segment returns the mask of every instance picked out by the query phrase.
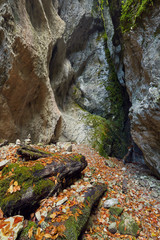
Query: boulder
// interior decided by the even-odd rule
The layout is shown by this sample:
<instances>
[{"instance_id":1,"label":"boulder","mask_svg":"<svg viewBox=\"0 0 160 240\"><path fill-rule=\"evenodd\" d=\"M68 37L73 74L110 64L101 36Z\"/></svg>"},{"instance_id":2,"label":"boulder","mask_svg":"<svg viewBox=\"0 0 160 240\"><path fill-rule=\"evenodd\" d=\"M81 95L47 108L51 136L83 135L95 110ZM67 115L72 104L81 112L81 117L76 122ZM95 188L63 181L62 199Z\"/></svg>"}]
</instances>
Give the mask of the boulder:
<instances>
[{"instance_id":1,"label":"boulder","mask_svg":"<svg viewBox=\"0 0 160 240\"><path fill-rule=\"evenodd\" d=\"M113 206L118 204L118 199L114 198L113 198L106 200L104 203L104 208L108 208L113 207Z\"/></svg>"},{"instance_id":2,"label":"boulder","mask_svg":"<svg viewBox=\"0 0 160 240\"><path fill-rule=\"evenodd\" d=\"M122 215L122 219L120 223L119 224L119 228L118 228L120 233L124 235L127 234L127 235L131 235L137 237L139 234L140 230L137 223L136 222L131 216L125 213L125 214Z\"/></svg>"},{"instance_id":3,"label":"boulder","mask_svg":"<svg viewBox=\"0 0 160 240\"><path fill-rule=\"evenodd\" d=\"M114 234L117 232L117 226L116 222L114 222L112 223L108 226L109 233L110 231L113 235Z\"/></svg>"},{"instance_id":4,"label":"boulder","mask_svg":"<svg viewBox=\"0 0 160 240\"><path fill-rule=\"evenodd\" d=\"M9 163L11 162L8 160L3 160L1 161L0 162L0 170L1 170Z\"/></svg>"},{"instance_id":5,"label":"boulder","mask_svg":"<svg viewBox=\"0 0 160 240\"><path fill-rule=\"evenodd\" d=\"M114 168L116 165L110 160L105 160L105 165L111 167L109 168Z\"/></svg>"}]
</instances>

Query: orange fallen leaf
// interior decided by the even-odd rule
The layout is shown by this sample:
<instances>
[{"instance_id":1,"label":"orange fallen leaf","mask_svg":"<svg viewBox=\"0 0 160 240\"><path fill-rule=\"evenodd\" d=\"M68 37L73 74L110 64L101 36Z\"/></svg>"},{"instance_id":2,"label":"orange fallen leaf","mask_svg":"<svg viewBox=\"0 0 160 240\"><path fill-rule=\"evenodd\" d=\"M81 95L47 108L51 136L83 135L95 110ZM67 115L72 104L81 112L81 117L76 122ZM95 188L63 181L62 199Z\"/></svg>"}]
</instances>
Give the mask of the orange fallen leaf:
<instances>
[{"instance_id":1,"label":"orange fallen leaf","mask_svg":"<svg viewBox=\"0 0 160 240\"><path fill-rule=\"evenodd\" d=\"M55 211L54 213L51 214L50 217L51 218L53 219L56 218L57 215Z\"/></svg>"},{"instance_id":2,"label":"orange fallen leaf","mask_svg":"<svg viewBox=\"0 0 160 240\"><path fill-rule=\"evenodd\" d=\"M53 226L51 233L53 235L55 235L57 232L57 227Z\"/></svg>"},{"instance_id":3,"label":"orange fallen leaf","mask_svg":"<svg viewBox=\"0 0 160 240\"><path fill-rule=\"evenodd\" d=\"M67 228L63 225L59 225L57 228L58 233L60 233L61 231L61 233L65 231L66 229Z\"/></svg>"},{"instance_id":4,"label":"orange fallen leaf","mask_svg":"<svg viewBox=\"0 0 160 240\"><path fill-rule=\"evenodd\" d=\"M4 236L8 236L11 230L10 229L10 223L8 224L4 227L3 227L1 231L2 231L2 233Z\"/></svg>"},{"instance_id":5,"label":"orange fallen leaf","mask_svg":"<svg viewBox=\"0 0 160 240\"><path fill-rule=\"evenodd\" d=\"M31 238L33 234L33 226L29 229L28 233L28 237Z\"/></svg>"},{"instance_id":6,"label":"orange fallen leaf","mask_svg":"<svg viewBox=\"0 0 160 240\"><path fill-rule=\"evenodd\" d=\"M4 222L3 222L1 223L0 224L0 229L1 229L8 224Z\"/></svg>"},{"instance_id":7,"label":"orange fallen leaf","mask_svg":"<svg viewBox=\"0 0 160 240\"><path fill-rule=\"evenodd\" d=\"M52 238L51 234L46 233L45 235L44 233L44 237L47 238Z\"/></svg>"},{"instance_id":8,"label":"orange fallen leaf","mask_svg":"<svg viewBox=\"0 0 160 240\"><path fill-rule=\"evenodd\" d=\"M3 217L3 212L0 207L0 219L4 218Z\"/></svg>"},{"instance_id":9,"label":"orange fallen leaf","mask_svg":"<svg viewBox=\"0 0 160 240\"><path fill-rule=\"evenodd\" d=\"M18 186L18 182L16 180L13 184L14 186Z\"/></svg>"},{"instance_id":10,"label":"orange fallen leaf","mask_svg":"<svg viewBox=\"0 0 160 240\"><path fill-rule=\"evenodd\" d=\"M51 238L53 239L53 240L58 238L59 234L57 234Z\"/></svg>"},{"instance_id":11,"label":"orange fallen leaf","mask_svg":"<svg viewBox=\"0 0 160 240\"><path fill-rule=\"evenodd\" d=\"M42 215L41 219L38 224L40 225L44 220L46 218L43 216Z\"/></svg>"},{"instance_id":12,"label":"orange fallen leaf","mask_svg":"<svg viewBox=\"0 0 160 240\"><path fill-rule=\"evenodd\" d=\"M23 220L23 217L16 217L15 216L13 225L15 225Z\"/></svg>"},{"instance_id":13,"label":"orange fallen leaf","mask_svg":"<svg viewBox=\"0 0 160 240\"><path fill-rule=\"evenodd\" d=\"M13 184L14 180L13 178L10 183L10 186Z\"/></svg>"}]
</instances>

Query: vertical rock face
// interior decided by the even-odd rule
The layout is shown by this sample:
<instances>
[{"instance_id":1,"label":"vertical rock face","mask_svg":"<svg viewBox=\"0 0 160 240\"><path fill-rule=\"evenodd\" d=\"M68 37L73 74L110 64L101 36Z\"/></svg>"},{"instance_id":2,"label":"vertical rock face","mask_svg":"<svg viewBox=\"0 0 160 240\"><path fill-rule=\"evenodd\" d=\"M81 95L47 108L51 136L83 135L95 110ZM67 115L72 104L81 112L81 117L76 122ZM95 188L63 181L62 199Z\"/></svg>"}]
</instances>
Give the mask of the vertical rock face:
<instances>
[{"instance_id":1,"label":"vertical rock face","mask_svg":"<svg viewBox=\"0 0 160 240\"><path fill-rule=\"evenodd\" d=\"M119 145L116 151L118 153L124 148L120 146L124 128L124 118L122 92L112 81L118 82L116 76L109 52L113 55L114 50L112 44L113 31L114 31L108 7L105 2L104 10L102 14L102 7L96 0L87 0L83 1L75 0L28 0L6 1L4 0L0 2L0 35L1 39L0 72L1 76L0 83L0 138L6 138L13 142L16 138L23 140L30 132L33 142L52 142L57 140L61 133L63 126L63 136L65 140L74 141L81 143L87 143L95 146L99 145L102 150L105 139L107 139L106 148L108 154L114 154L113 146ZM109 36L107 41L106 34ZM108 28L104 29L107 24ZM106 15L105 19L102 15ZM119 114L119 109L122 114Z\"/></svg>"},{"instance_id":2,"label":"vertical rock face","mask_svg":"<svg viewBox=\"0 0 160 240\"><path fill-rule=\"evenodd\" d=\"M10 140L14 140L18 137L23 139L29 133L30 133L34 141L40 141L47 142L56 137L56 124L60 123L61 114L57 107L54 97L49 78L49 63L51 58L53 46L57 43L57 39L61 38L66 24L61 20L53 6L52 0L28 0L6 1L5 0L0 2L0 73L0 138L6 138Z\"/></svg>"},{"instance_id":3,"label":"vertical rock face","mask_svg":"<svg viewBox=\"0 0 160 240\"><path fill-rule=\"evenodd\" d=\"M63 39L64 41L58 44L53 55L52 76L52 85L58 104L61 108L61 110L65 123L65 127L62 136L71 141L75 141L79 143L85 143L90 144L98 150L105 148L106 153L111 155L116 153L119 157L123 155L125 151L123 131L124 129L124 118L122 88L121 91L117 83L118 83L109 54L110 51L113 56L113 50L112 39L114 32L114 30L111 18L109 14L109 8L105 3L103 8L94 0L87 0L83 1L73 0L65 1L59 1L58 10L60 17L66 22L66 28ZM56 76L58 76L60 72L57 73L57 65L53 64L61 57L61 77L62 81L54 81ZM64 71L66 63L68 61L68 71ZM69 97L67 98L66 90L69 89ZM65 55L61 53L61 49L65 49ZM123 148L118 145L122 141ZM117 109L121 109L121 114L119 114ZM117 149L114 149L117 144ZM113 81L114 75L115 77L114 82ZM117 102L119 105L117 108ZM116 144L116 139L118 140Z\"/></svg>"},{"instance_id":4,"label":"vertical rock face","mask_svg":"<svg viewBox=\"0 0 160 240\"><path fill-rule=\"evenodd\" d=\"M132 136L134 140L142 151L144 155L145 160L148 166L152 169L153 173L160 177L160 66L160 6L158 3L155 8L151 11L150 11L148 15L144 15L142 20L143 24L135 29L124 35L124 53L125 75L126 84L132 105L130 112L131 126Z\"/></svg>"}]
</instances>

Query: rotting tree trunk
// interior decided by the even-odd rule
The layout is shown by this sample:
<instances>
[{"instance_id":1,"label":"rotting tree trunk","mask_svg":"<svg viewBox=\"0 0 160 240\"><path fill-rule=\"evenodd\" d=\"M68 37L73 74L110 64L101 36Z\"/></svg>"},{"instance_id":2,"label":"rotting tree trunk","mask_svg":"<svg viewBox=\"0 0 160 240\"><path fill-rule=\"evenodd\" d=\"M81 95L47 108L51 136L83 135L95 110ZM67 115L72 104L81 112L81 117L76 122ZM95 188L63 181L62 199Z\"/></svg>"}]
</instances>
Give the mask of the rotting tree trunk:
<instances>
[{"instance_id":1,"label":"rotting tree trunk","mask_svg":"<svg viewBox=\"0 0 160 240\"><path fill-rule=\"evenodd\" d=\"M60 154L50 158L51 163L47 165L34 162L30 161L29 166L21 166L21 162L18 164L11 164L4 168L2 172L4 176L2 180L0 180L0 190L1 188L0 197L0 206L7 217L15 214L20 213L25 216L30 214L38 205L40 200L57 192L62 188L64 182L68 183L71 179L78 175L87 165L85 158L81 155L76 154L66 155L61 155ZM14 184L15 180L18 184L19 188Z\"/></svg>"},{"instance_id":2,"label":"rotting tree trunk","mask_svg":"<svg viewBox=\"0 0 160 240\"><path fill-rule=\"evenodd\" d=\"M70 208L70 212L66 213L59 212L57 208L53 208L52 211L47 214L47 216L42 223L42 224L47 226L38 236L42 238L45 237L46 231L49 238L49 239L64 240L78 240L78 239L80 235L84 230L87 222L90 216L93 205L97 202L107 189L107 186L104 184L96 184L91 187L87 188L84 194L83 201L78 203L80 204L78 205L73 206ZM28 234L29 226L27 226L22 232L19 238L19 240L28 240ZM51 223L51 219L49 216L54 213L57 214L57 215ZM37 227L35 225L34 227L34 231L36 234L36 227L37 229L39 225L37 223ZM32 239L37 239L35 234L33 234ZM59 221L60 217L62 219L68 219L66 220ZM40 226L41 228L41 223Z\"/></svg>"},{"instance_id":3,"label":"rotting tree trunk","mask_svg":"<svg viewBox=\"0 0 160 240\"><path fill-rule=\"evenodd\" d=\"M17 149L17 153L20 157L21 158L25 161L34 160L36 160L40 158L44 158L47 157L52 156L52 154L38 149L33 148L29 146L22 146L21 148Z\"/></svg>"},{"instance_id":4,"label":"rotting tree trunk","mask_svg":"<svg viewBox=\"0 0 160 240\"><path fill-rule=\"evenodd\" d=\"M97 202L107 189L107 186L104 184L97 184L92 187L93 188L88 188L85 193L84 196L84 203L83 207L77 206L73 207L72 212L73 212L73 216L69 216L71 217L65 222L64 223L66 230L63 232L64 236L58 238L58 240L63 240L61 239L68 240L78 240L78 238L83 230L84 230L86 224L90 216L93 205ZM83 213L81 214L80 215L80 210ZM76 215L77 212L77 217L75 217Z\"/></svg>"}]
</instances>

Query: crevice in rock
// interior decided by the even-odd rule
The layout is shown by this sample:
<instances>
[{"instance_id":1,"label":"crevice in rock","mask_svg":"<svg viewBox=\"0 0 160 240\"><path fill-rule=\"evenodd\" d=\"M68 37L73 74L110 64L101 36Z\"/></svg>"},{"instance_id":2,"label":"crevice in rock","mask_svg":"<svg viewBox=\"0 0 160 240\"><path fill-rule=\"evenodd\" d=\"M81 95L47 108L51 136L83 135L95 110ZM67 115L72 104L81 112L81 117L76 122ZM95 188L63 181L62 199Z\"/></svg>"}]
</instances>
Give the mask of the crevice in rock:
<instances>
[{"instance_id":1,"label":"crevice in rock","mask_svg":"<svg viewBox=\"0 0 160 240\"><path fill-rule=\"evenodd\" d=\"M54 62L56 57L57 51L57 44L56 44L53 49L52 52L51 61L50 59L49 68L49 77L51 81L53 80L54 66Z\"/></svg>"},{"instance_id":2,"label":"crevice in rock","mask_svg":"<svg viewBox=\"0 0 160 240\"><path fill-rule=\"evenodd\" d=\"M62 132L62 126L63 120L61 116L60 116L55 127L54 134L54 136L51 141L52 143L56 143L58 140Z\"/></svg>"}]
</instances>

